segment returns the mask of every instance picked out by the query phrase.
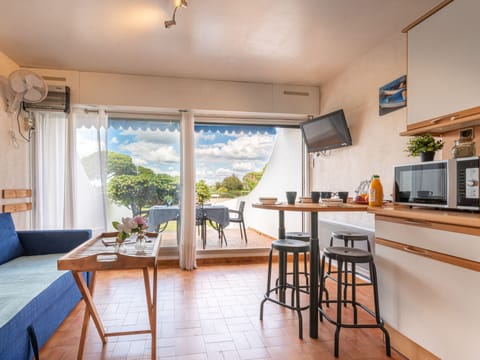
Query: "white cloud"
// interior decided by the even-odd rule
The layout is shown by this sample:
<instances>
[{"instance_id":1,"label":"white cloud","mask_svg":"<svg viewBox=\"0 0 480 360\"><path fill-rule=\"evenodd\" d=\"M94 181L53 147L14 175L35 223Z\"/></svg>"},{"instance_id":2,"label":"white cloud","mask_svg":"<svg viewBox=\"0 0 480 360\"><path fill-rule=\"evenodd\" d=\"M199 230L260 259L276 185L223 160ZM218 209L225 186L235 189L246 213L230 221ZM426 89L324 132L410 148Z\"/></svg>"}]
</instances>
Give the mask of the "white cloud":
<instances>
[{"instance_id":1,"label":"white cloud","mask_svg":"<svg viewBox=\"0 0 480 360\"><path fill-rule=\"evenodd\" d=\"M233 169L222 168L220 168L215 170L215 174L216 176L220 176L227 177L232 175L235 173L231 170Z\"/></svg>"},{"instance_id":2,"label":"white cloud","mask_svg":"<svg viewBox=\"0 0 480 360\"><path fill-rule=\"evenodd\" d=\"M251 161L237 161L233 163L232 168L237 171L244 172L248 172L256 170L256 163Z\"/></svg>"},{"instance_id":3,"label":"white cloud","mask_svg":"<svg viewBox=\"0 0 480 360\"><path fill-rule=\"evenodd\" d=\"M179 154L173 146L164 144L159 144L151 143L143 141L134 142L121 145L120 149L127 152L131 155L133 162L138 165L144 165L151 162L154 163L159 163L163 164L168 163L178 163L180 160Z\"/></svg>"},{"instance_id":4,"label":"white cloud","mask_svg":"<svg viewBox=\"0 0 480 360\"><path fill-rule=\"evenodd\" d=\"M210 141L215 140L216 136L216 134L208 132L204 132L203 131L199 132L195 132L194 137L195 135L195 141L197 142L202 140L205 141Z\"/></svg>"},{"instance_id":5,"label":"white cloud","mask_svg":"<svg viewBox=\"0 0 480 360\"><path fill-rule=\"evenodd\" d=\"M113 144L118 144L119 142L118 138L116 137L114 137L109 141Z\"/></svg>"},{"instance_id":6,"label":"white cloud","mask_svg":"<svg viewBox=\"0 0 480 360\"><path fill-rule=\"evenodd\" d=\"M178 130L173 131L167 130L152 130L132 129L130 128L122 131L122 135L126 135L135 136L137 141L151 142L152 143L170 144L172 145L180 143L180 134Z\"/></svg>"},{"instance_id":7,"label":"white cloud","mask_svg":"<svg viewBox=\"0 0 480 360\"><path fill-rule=\"evenodd\" d=\"M201 145L196 148L196 156L201 159L211 158L234 159L267 160L271 154L274 143L274 136L262 134L255 134L251 136L243 135L238 137L225 143L220 143L205 145Z\"/></svg>"}]
</instances>

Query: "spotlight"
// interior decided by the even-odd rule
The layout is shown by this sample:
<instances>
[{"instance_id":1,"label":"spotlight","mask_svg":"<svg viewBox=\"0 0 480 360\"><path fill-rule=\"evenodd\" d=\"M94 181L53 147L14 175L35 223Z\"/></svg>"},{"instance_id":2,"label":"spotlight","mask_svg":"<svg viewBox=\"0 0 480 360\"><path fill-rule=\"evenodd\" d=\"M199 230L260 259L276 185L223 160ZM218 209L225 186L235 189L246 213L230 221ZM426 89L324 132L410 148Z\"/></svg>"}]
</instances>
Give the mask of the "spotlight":
<instances>
[{"instance_id":1,"label":"spotlight","mask_svg":"<svg viewBox=\"0 0 480 360\"><path fill-rule=\"evenodd\" d=\"M165 28L169 28L174 25L176 25L176 21L173 19L169 20L168 20L164 22Z\"/></svg>"},{"instance_id":2,"label":"spotlight","mask_svg":"<svg viewBox=\"0 0 480 360\"><path fill-rule=\"evenodd\" d=\"M165 28L169 28L174 25L176 25L176 21L175 18L176 12L179 7L185 8L189 5L188 4L186 0L175 0L174 3L175 6L173 12L172 19L164 22Z\"/></svg>"},{"instance_id":3,"label":"spotlight","mask_svg":"<svg viewBox=\"0 0 480 360\"><path fill-rule=\"evenodd\" d=\"M184 8L188 7L188 4L186 0L175 0L175 6L176 8L180 7Z\"/></svg>"}]
</instances>

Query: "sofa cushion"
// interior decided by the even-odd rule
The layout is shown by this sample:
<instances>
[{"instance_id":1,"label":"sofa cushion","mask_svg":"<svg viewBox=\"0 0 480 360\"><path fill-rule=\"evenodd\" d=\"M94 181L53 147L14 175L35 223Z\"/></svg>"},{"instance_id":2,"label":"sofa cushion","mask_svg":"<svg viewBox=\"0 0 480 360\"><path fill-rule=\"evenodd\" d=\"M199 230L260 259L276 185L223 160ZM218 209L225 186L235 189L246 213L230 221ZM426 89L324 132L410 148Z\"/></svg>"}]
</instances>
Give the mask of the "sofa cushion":
<instances>
[{"instance_id":1,"label":"sofa cushion","mask_svg":"<svg viewBox=\"0 0 480 360\"><path fill-rule=\"evenodd\" d=\"M5 263L12 259L16 258L24 254L24 250L20 242L17 234L15 230L14 224L10 213L0 213L0 265Z\"/></svg>"},{"instance_id":2,"label":"sofa cushion","mask_svg":"<svg viewBox=\"0 0 480 360\"><path fill-rule=\"evenodd\" d=\"M57 270L57 260L60 254L49 254L51 255L28 256L22 256L0 266L0 329L7 323L18 313L36 298L41 293L59 278L63 278L62 282L55 284L61 288L68 287L68 278L61 277L68 271L61 271ZM40 312L43 305L38 304Z\"/></svg>"},{"instance_id":3,"label":"sofa cushion","mask_svg":"<svg viewBox=\"0 0 480 360\"><path fill-rule=\"evenodd\" d=\"M33 355L32 349L26 327L31 327L35 333L39 348L43 346L80 299L81 295L70 271L57 271L57 260L62 254L54 255L30 256L20 257L0 266L0 356L0 360L25 360L32 359ZM5 309L4 304L11 304ZM18 300L25 305L17 304ZM88 278L84 276L88 284ZM18 313L12 314L19 309Z\"/></svg>"}]
</instances>

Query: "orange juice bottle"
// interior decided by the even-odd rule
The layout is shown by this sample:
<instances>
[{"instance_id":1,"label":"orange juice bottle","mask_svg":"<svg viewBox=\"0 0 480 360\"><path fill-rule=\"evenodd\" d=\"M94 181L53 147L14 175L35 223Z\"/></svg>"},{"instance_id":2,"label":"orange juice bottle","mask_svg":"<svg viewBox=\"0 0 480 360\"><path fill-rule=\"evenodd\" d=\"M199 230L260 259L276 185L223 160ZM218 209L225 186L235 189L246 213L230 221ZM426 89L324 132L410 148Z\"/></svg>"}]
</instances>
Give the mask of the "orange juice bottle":
<instances>
[{"instance_id":1,"label":"orange juice bottle","mask_svg":"<svg viewBox=\"0 0 480 360\"><path fill-rule=\"evenodd\" d=\"M379 175L373 175L372 180L370 184L369 191L369 206L382 206L383 202L383 189L382 184L381 184Z\"/></svg>"}]
</instances>

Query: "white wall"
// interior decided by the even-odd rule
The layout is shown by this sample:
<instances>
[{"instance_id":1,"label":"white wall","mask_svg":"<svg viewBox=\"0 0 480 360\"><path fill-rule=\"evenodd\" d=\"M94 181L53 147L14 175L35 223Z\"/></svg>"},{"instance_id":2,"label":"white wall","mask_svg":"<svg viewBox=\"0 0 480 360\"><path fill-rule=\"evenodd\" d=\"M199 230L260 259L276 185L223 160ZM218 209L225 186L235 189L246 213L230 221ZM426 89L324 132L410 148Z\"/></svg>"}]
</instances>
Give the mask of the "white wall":
<instances>
[{"instance_id":1,"label":"white wall","mask_svg":"<svg viewBox=\"0 0 480 360\"><path fill-rule=\"evenodd\" d=\"M378 89L392 80L407 73L406 35L400 33L391 37L359 58L340 74L321 87L320 109L322 114L343 108L351 131L353 145L342 149L332 150L329 157L313 157L311 161L312 171L311 181L313 190L338 191L349 191L351 197L361 180L371 179L372 174L380 175L386 199L390 199L393 187L393 165L403 163L419 161L407 157L404 149L408 138L399 136L400 132L406 129L406 107L379 117L378 102ZM321 214L321 217L373 229L373 215L351 213Z\"/></svg>"},{"instance_id":2,"label":"white wall","mask_svg":"<svg viewBox=\"0 0 480 360\"><path fill-rule=\"evenodd\" d=\"M302 147L302 137L299 129L291 129L279 128L275 145L267 167L261 180L250 194L245 198L246 204L246 226L260 231L274 237L278 237L278 212L260 209L252 208L250 204L259 202L258 197L277 197L279 202L286 202L285 191L297 191L297 199L301 196L302 182L302 165L301 161ZM285 212L285 225L286 231L301 231L302 227L301 213Z\"/></svg>"},{"instance_id":3,"label":"white wall","mask_svg":"<svg viewBox=\"0 0 480 360\"><path fill-rule=\"evenodd\" d=\"M129 107L204 110L269 113L317 115L319 111L319 87L228 81L221 81L168 77L131 75L105 73L70 71L34 68L33 70L43 76L49 84L62 85L68 85L71 89L71 100L73 104ZM300 93L300 95L291 95L291 93Z\"/></svg>"},{"instance_id":4,"label":"white wall","mask_svg":"<svg viewBox=\"0 0 480 360\"><path fill-rule=\"evenodd\" d=\"M16 129L16 122L10 115L6 113L6 105L2 96L0 95L0 167L1 171L0 182L0 190L9 189L22 189L31 187L29 173L29 144L17 139L18 148L14 147L9 132L12 128ZM8 77L11 72L18 69L18 65L0 51L0 76ZM30 223L30 211L26 212L19 212L13 214L15 224L17 229L24 229L28 227ZM0 199L0 204L29 201L29 198L9 200Z\"/></svg>"}]
</instances>

